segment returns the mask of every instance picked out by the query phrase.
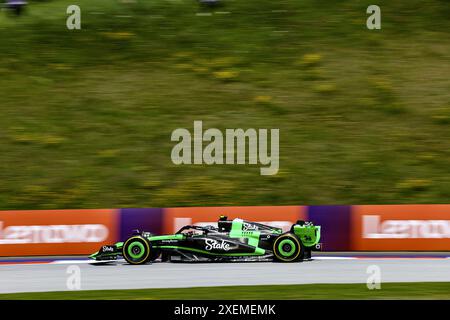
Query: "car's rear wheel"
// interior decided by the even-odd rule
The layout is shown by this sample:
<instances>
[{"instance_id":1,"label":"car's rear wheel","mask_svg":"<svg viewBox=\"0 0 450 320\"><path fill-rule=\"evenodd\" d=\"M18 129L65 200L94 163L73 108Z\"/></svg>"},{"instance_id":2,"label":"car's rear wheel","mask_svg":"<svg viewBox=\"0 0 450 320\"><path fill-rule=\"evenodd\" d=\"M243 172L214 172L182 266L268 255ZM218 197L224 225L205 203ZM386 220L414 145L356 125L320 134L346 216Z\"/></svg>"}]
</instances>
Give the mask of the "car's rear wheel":
<instances>
[{"instance_id":1,"label":"car's rear wheel","mask_svg":"<svg viewBox=\"0 0 450 320\"><path fill-rule=\"evenodd\" d=\"M151 255L151 247L149 242L144 238L140 236L135 236L126 240L123 247L123 256L126 261L131 264L144 264L148 262Z\"/></svg>"},{"instance_id":2,"label":"car's rear wheel","mask_svg":"<svg viewBox=\"0 0 450 320\"><path fill-rule=\"evenodd\" d=\"M273 246L274 257L276 261L285 262L292 262L300 260L304 253L304 248L301 242L295 234L290 233L286 233L281 235L274 241Z\"/></svg>"}]
</instances>

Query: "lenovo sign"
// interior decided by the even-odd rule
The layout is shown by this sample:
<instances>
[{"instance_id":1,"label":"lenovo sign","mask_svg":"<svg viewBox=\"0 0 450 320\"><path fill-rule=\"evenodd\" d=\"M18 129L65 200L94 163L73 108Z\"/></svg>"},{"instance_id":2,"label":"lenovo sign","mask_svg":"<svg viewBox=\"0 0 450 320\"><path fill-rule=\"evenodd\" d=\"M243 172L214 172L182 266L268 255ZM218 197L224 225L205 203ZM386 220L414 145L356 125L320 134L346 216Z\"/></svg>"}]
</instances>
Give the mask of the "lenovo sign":
<instances>
[{"instance_id":1,"label":"lenovo sign","mask_svg":"<svg viewBox=\"0 0 450 320\"><path fill-rule=\"evenodd\" d=\"M429 239L450 238L450 220L390 220L380 221L380 215L365 215L362 217L363 225L362 237L370 239Z\"/></svg>"},{"instance_id":2,"label":"lenovo sign","mask_svg":"<svg viewBox=\"0 0 450 320\"><path fill-rule=\"evenodd\" d=\"M91 242L101 242L106 240L109 232L107 226L100 224L68 225L41 225L19 226L10 226L3 229L3 221L0 221L0 244L19 244L42 243L68 243Z\"/></svg>"},{"instance_id":3,"label":"lenovo sign","mask_svg":"<svg viewBox=\"0 0 450 320\"><path fill-rule=\"evenodd\" d=\"M77 254L87 254L97 250L99 246L115 242L118 237L118 214L116 210L104 209L100 210L60 210L38 211L0 211L0 256L54 255Z\"/></svg>"},{"instance_id":4,"label":"lenovo sign","mask_svg":"<svg viewBox=\"0 0 450 320\"><path fill-rule=\"evenodd\" d=\"M424 250L429 251L450 250L450 205L382 205L378 206L354 206L352 210L352 224L353 228L352 241L352 250L380 250L384 251L395 250L400 250L417 251Z\"/></svg>"}]
</instances>

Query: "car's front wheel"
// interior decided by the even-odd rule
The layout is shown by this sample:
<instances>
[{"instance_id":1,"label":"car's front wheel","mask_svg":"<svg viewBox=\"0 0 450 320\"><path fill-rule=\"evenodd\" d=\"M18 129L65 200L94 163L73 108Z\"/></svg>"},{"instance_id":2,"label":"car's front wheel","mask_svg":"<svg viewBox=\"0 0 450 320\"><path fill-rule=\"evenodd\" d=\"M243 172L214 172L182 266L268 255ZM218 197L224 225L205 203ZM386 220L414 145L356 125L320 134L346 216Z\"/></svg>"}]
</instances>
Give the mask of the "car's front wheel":
<instances>
[{"instance_id":1,"label":"car's front wheel","mask_svg":"<svg viewBox=\"0 0 450 320\"><path fill-rule=\"evenodd\" d=\"M304 248L301 242L295 234L291 233L286 233L281 235L274 241L273 246L274 257L276 261L285 262L292 262L300 260L304 253Z\"/></svg>"},{"instance_id":2,"label":"car's front wheel","mask_svg":"<svg viewBox=\"0 0 450 320\"><path fill-rule=\"evenodd\" d=\"M140 236L135 236L126 240L123 247L123 256L126 261L131 264L137 265L138 264L144 264L148 262L151 254L151 247L148 241L144 238Z\"/></svg>"}]
</instances>

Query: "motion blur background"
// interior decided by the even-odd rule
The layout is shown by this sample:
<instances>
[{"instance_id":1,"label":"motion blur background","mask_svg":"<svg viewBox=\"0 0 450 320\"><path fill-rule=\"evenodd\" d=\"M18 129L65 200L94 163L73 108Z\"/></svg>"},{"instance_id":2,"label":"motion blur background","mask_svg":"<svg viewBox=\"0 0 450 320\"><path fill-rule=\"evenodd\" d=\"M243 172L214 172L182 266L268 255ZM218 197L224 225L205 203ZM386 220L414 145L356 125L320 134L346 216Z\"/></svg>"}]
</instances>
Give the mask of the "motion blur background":
<instances>
[{"instance_id":1,"label":"motion blur background","mask_svg":"<svg viewBox=\"0 0 450 320\"><path fill-rule=\"evenodd\" d=\"M19 17L4 10L0 14L0 206L2 210L252 205L449 203L450 195L450 34L450 5L446 0L335 1L295 0L222 1L220 6L203 6L193 0L73 0L31 1ZM280 172L273 176L259 176L259 166L207 165L175 166L171 160L171 132L178 127L192 129L193 120L203 120L204 128L280 128ZM81 30L68 30L66 8L73 3L81 7ZM372 3L381 7L381 30L368 30L366 9Z\"/></svg>"},{"instance_id":2,"label":"motion blur background","mask_svg":"<svg viewBox=\"0 0 450 320\"><path fill-rule=\"evenodd\" d=\"M0 293L73 290L67 286L67 263L78 265L83 275L83 290L95 290L174 287L172 297L208 298L325 298L400 298L449 299L450 205L450 8L448 0L223 0L212 6L189 0L29 0L18 12L2 7L0 19ZM221 214L270 224L288 230L297 219L309 220L322 227L323 249L329 252L314 254L315 262L298 264L175 265L157 264L133 268L100 268L88 264L87 256L103 245L127 239L134 228L158 234L172 233L185 224L214 224ZM271 176L260 176L260 165L173 165L171 133L179 127L193 131L193 121L203 120L203 128L280 129L280 172ZM367 267L375 264L383 270L383 290L367 290ZM381 30L369 30L366 25L368 5L381 7ZM67 30L68 6L77 4L81 10L81 30ZM91 294L71 292L75 298L106 298L106 290ZM169 297L158 292L130 293L129 298ZM235 285L223 296L224 289L194 289L190 287ZM316 283L358 283L351 287L317 286ZM314 283L309 288L283 285ZM385 284L386 282L430 282L426 283ZM22 0L7 0L10 4L25 4ZM129 293L111 293L116 299ZM66 260L63 255L84 255ZM189 287L186 294L178 287ZM58 292L52 297L67 297Z\"/></svg>"}]
</instances>

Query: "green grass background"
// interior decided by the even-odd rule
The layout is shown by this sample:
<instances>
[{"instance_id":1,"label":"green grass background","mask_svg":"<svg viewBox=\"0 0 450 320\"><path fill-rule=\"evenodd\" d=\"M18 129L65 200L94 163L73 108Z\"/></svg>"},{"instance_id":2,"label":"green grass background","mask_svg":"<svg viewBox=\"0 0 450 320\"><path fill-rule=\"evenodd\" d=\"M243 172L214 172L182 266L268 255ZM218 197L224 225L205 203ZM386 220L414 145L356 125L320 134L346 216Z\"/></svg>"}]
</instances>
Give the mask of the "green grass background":
<instances>
[{"instance_id":1,"label":"green grass background","mask_svg":"<svg viewBox=\"0 0 450 320\"><path fill-rule=\"evenodd\" d=\"M450 40L450 8L445 0L377 1L382 11L382 30L371 31L366 28L366 8L372 1L290 0L226 1L222 7L202 8L193 0L120 1L112 0L31 1L25 14L19 18L0 12L0 209L27 209L226 205L446 203L450 197ZM205 128L280 128L280 172L274 176L259 176L259 165L175 166L171 161L171 132L179 127L192 130L193 120L203 120ZM82 9L82 31L66 30L66 7L77 3Z\"/></svg>"},{"instance_id":2,"label":"green grass background","mask_svg":"<svg viewBox=\"0 0 450 320\"><path fill-rule=\"evenodd\" d=\"M0 294L0 300L18 299L59 300L92 300L121 300L172 299L221 300L227 299L234 300L244 299L255 300L260 300L318 299L336 299L341 300L352 299L362 300L369 299L373 300L380 299L414 299L423 300L432 299L437 300L450 299L450 282L431 282L429 283L382 283L380 290L369 290L365 284L327 284L293 285L241 286L217 287L199 287L193 288L159 289L119 290L53 292L33 293Z\"/></svg>"}]
</instances>

